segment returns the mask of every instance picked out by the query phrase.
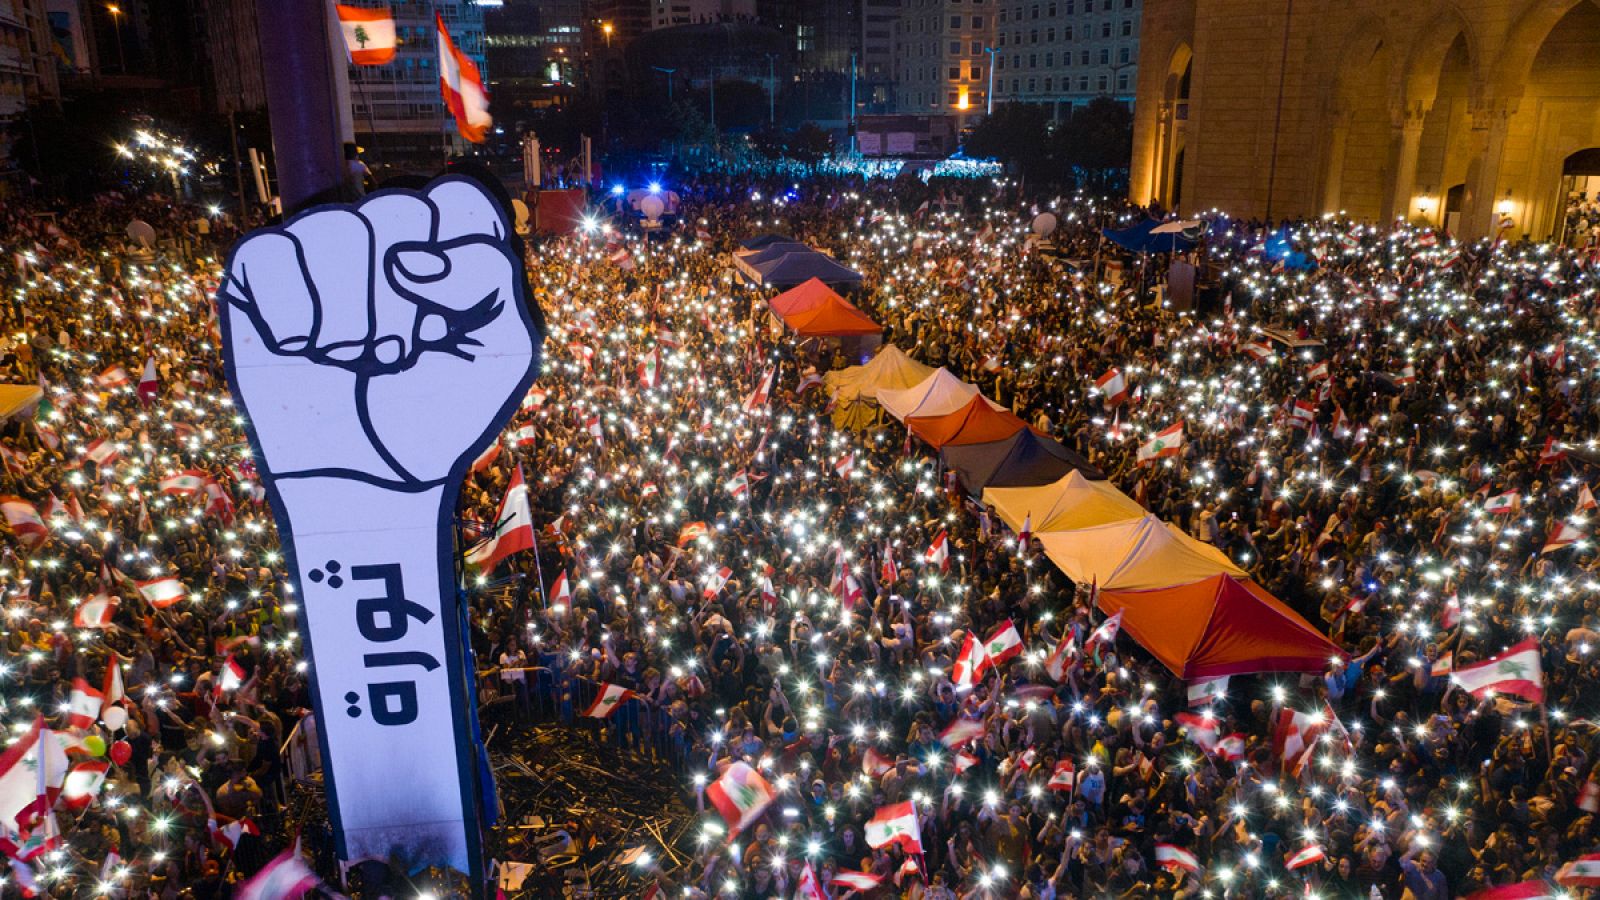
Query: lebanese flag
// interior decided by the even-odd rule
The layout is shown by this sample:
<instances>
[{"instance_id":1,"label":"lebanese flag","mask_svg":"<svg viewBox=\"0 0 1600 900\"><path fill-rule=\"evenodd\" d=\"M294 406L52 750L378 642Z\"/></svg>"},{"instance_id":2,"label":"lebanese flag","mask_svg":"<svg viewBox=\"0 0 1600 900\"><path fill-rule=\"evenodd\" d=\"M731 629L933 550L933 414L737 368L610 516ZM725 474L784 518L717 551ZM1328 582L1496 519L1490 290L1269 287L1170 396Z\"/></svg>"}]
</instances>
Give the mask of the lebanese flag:
<instances>
[{"instance_id":1,"label":"lebanese flag","mask_svg":"<svg viewBox=\"0 0 1600 900\"><path fill-rule=\"evenodd\" d=\"M237 889L234 900L298 900L320 884L320 880L306 864L300 854L300 844L298 838L293 845L273 859Z\"/></svg>"},{"instance_id":2,"label":"lebanese flag","mask_svg":"<svg viewBox=\"0 0 1600 900\"><path fill-rule=\"evenodd\" d=\"M572 593L567 572L561 571L548 592L549 604L553 606L571 607Z\"/></svg>"},{"instance_id":3,"label":"lebanese flag","mask_svg":"<svg viewBox=\"0 0 1600 900\"><path fill-rule=\"evenodd\" d=\"M988 666L998 667L1008 660L1022 654L1023 642L1012 621L1008 618L985 640L984 651Z\"/></svg>"},{"instance_id":4,"label":"lebanese flag","mask_svg":"<svg viewBox=\"0 0 1600 900\"><path fill-rule=\"evenodd\" d=\"M638 367L638 376L642 388L653 389L659 385L659 348L654 348L644 356Z\"/></svg>"},{"instance_id":5,"label":"lebanese flag","mask_svg":"<svg viewBox=\"0 0 1600 900\"><path fill-rule=\"evenodd\" d=\"M61 791L61 802L69 809L79 811L85 809L98 794L106 778L111 763L104 760L92 760L76 765L68 772Z\"/></svg>"},{"instance_id":6,"label":"lebanese flag","mask_svg":"<svg viewBox=\"0 0 1600 900\"><path fill-rule=\"evenodd\" d=\"M1084 646L1084 652L1093 653L1100 644L1112 644L1119 633L1123 617L1123 610L1119 610L1116 614L1105 620L1087 639Z\"/></svg>"},{"instance_id":7,"label":"lebanese flag","mask_svg":"<svg viewBox=\"0 0 1600 900\"><path fill-rule=\"evenodd\" d=\"M837 887L842 886L858 892L864 892L874 889L884 881L884 877L853 870L839 870L834 876L830 883L830 887Z\"/></svg>"},{"instance_id":8,"label":"lebanese flag","mask_svg":"<svg viewBox=\"0 0 1600 900\"><path fill-rule=\"evenodd\" d=\"M1063 680L1067 664L1071 657L1075 654L1070 629L1060 638L1045 664L1046 671L1051 677L1059 682Z\"/></svg>"},{"instance_id":9,"label":"lebanese flag","mask_svg":"<svg viewBox=\"0 0 1600 900\"><path fill-rule=\"evenodd\" d=\"M924 563L938 566L941 572L947 572L950 567L950 556L947 531L941 530L925 553L924 558Z\"/></svg>"},{"instance_id":10,"label":"lebanese flag","mask_svg":"<svg viewBox=\"0 0 1600 900\"><path fill-rule=\"evenodd\" d=\"M1244 759L1246 746L1246 737L1241 733L1235 732L1217 741L1212 752L1217 756L1228 761L1238 761Z\"/></svg>"},{"instance_id":11,"label":"lebanese flag","mask_svg":"<svg viewBox=\"0 0 1600 900\"><path fill-rule=\"evenodd\" d=\"M440 86L446 105L454 117L459 133L464 139L473 143L484 143L493 120L488 111L489 100L480 72L471 58L457 49L450 37L442 16L436 12L436 27L438 39Z\"/></svg>"},{"instance_id":12,"label":"lebanese flag","mask_svg":"<svg viewBox=\"0 0 1600 900\"><path fill-rule=\"evenodd\" d=\"M755 770L743 762L735 762L714 782L706 790L706 796L729 826L730 835L736 834L755 821L775 798L775 791L767 781Z\"/></svg>"},{"instance_id":13,"label":"lebanese flag","mask_svg":"<svg viewBox=\"0 0 1600 900\"><path fill-rule=\"evenodd\" d=\"M1313 365L1307 372L1307 379L1313 381L1329 379L1330 375L1328 364L1326 359Z\"/></svg>"},{"instance_id":14,"label":"lebanese flag","mask_svg":"<svg viewBox=\"0 0 1600 900\"><path fill-rule=\"evenodd\" d=\"M603 446L604 442L604 434L599 415L593 415L586 418L585 427L586 431L594 438L597 443Z\"/></svg>"},{"instance_id":15,"label":"lebanese flag","mask_svg":"<svg viewBox=\"0 0 1600 900\"><path fill-rule=\"evenodd\" d=\"M1104 398L1104 403L1109 406L1115 406L1127 400L1127 389L1124 376L1120 369L1112 368L1094 382Z\"/></svg>"},{"instance_id":16,"label":"lebanese flag","mask_svg":"<svg viewBox=\"0 0 1600 900\"><path fill-rule=\"evenodd\" d=\"M763 576L760 583L760 601L764 610L770 613L775 611L778 603L778 596L769 577Z\"/></svg>"},{"instance_id":17,"label":"lebanese flag","mask_svg":"<svg viewBox=\"0 0 1600 900\"><path fill-rule=\"evenodd\" d=\"M1304 429L1310 427L1314 423L1316 406L1312 402L1304 400L1295 400L1291 408L1290 427Z\"/></svg>"},{"instance_id":18,"label":"lebanese flag","mask_svg":"<svg viewBox=\"0 0 1600 900\"><path fill-rule=\"evenodd\" d=\"M100 592L85 600L76 607L74 613L73 627L87 629L103 629L109 627L118 605L117 599L103 592Z\"/></svg>"},{"instance_id":19,"label":"lebanese flag","mask_svg":"<svg viewBox=\"0 0 1600 900\"><path fill-rule=\"evenodd\" d=\"M514 472L497 513L497 524L492 535L466 555L466 561L480 567L488 574L503 560L514 553L532 549L535 545L535 536L527 488L519 465Z\"/></svg>"},{"instance_id":20,"label":"lebanese flag","mask_svg":"<svg viewBox=\"0 0 1600 900\"><path fill-rule=\"evenodd\" d=\"M181 601L186 595L186 590L176 577L169 576L156 579L134 582L144 599L157 609L165 609Z\"/></svg>"},{"instance_id":21,"label":"lebanese flag","mask_svg":"<svg viewBox=\"0 0 1600 900\"><path fill-rule=\"evenodd\" d=\"M622 686L608 683L602 683L600 691L592 703L580 714L585 717L608 718L622 702L639 697L635 692Z\"/></svg>"},{"instance_id":22,"label":"lebanese flag","mask_svg":"<svg viewBox=\"0 0 1600 900\"><path fill-rule=\"evenodd\" d=\"M120 451L108 438L101 438L92 442L85 447L85 458L99 466L105 466L113 463L120 458Z\"/></svg>"},{"instance_id":23,"label":"lebanese flag","mask_svg":"<svg viewBox=\"0 0 1600 900\"><path fill-rule=\"evenodd\" d=\"M1198 706L1205 706L1220 698L1225 698L1230 676L1225 675L1214 678L1194 681L1187 686L1187 693L1188 705L1192 708Z\"/></svg>"},{"instance_id":24,"label":"lebanese flag","mask_svg":"<svg viewBox=\"0 0 1600 900\"><path fill-rule=\"evenodd\" d=\"M1510 491L1488 498L1484 504L1484 511L1493 514L1512 514L1521 510L1521 500L1519 491Z\"/></svg>"},{"instance_id":25,"label":"lebanese flag","mask_svg":"<svg viewBox=\"0 0 1600 900\"><path fill-rule=\"evenodd\" d=\"M939 739L944 746L951 749L962 745L982 735L985 729L982 722L965 718L957 718L939 734Z\"/></svg>"},{"instance_id":26,"label":"lebanese flag","mask_svg":"<svg viewBox=\"0 0 1600 900\"><path fill-rule=\"evenodd\" d=\"M743 401L741 405L744 412L751 412L765 408L769 403L771 389L776 373L776 367L771 367L766 372L757 386Z\"/></svg>"},{"instance_id":27,"label":"lebanese flag","mask_svg":"<svg viewBox=\"0 0 1600 900\"><path fill-rule=\"evenodd\" d=\"M1287 708L1279 710L1274 726L1273 743L1275 754L1285 763L1291 774L1296 774L1322 734L1329 730L1326 716L1320 712L1309 714Z\"/></svg>"},{"instance_id":28,"label":"lebanese flag","mask_svg":"<svg viewBox=\"0 0 1600 900\"><path fill-rule=\"evenodd\" d=\"M1582 511L1594 510L1600 507L1600 503L1597 503L1596 498L1587 484L1583 484L1580 488L1578 500L1577 510Z\"/></svg>"},{"instance_id":29,"label":"lebanese flag","mask_svg":"<svg viewBox=\"0 0 1600 900\"><path fill-rule=\"evenodd\" d=\"M1453 670L1453 652L1447 652L1433 663L1430 668L1430 677L1446 677L1450 675Z\"/></svg>"},{"instance_id":30,"label":"lebanese flag","mask_svg":"<svg viewBox=\"0 0 1600 900\"><path fill-rule=\"evenodd\" d=\"M6 495L0 497L0 509L11 529L23 546L29 549L35 548L44 543L49 534L49 529L33 504L19 497Z\"/></svg>"},{"instance_id":31,"label":"lebanese flag","mask_svg":"<svg viewBox=\"0 0 1600 900\"><path fill-rule=\"evenodd\" d=\"M1180 421L1159 432L1152 438L1140 446L1137 453L1137 462L1141 465L1151 463L1158 459L1175 456L1180 454L1186 442L1184 431L1184 422Z\"/></svg>"},{"instance_id":32,"label":"lebanese flag","mask_svg":"<svg viewBox=\"0 0 1600 900\"><path fill-rule=\"evenodd\" d=\"M1075 768L1071 760L1063 759L1057 762L1050 778L1046 783L1046 787L1051 790L1062 791L1071 791L1075 788L1076 778Z\"/></svg>"},{"instance_id":33,"label":"lebanese flag","mask_svg":"<svg viewBox=\"0 0 1600 900\"><path fill-rule=\"evenodd\" d=\"M1556 441L1553 436L1547 436L1546 441L1542 445L1535 468L1547 465L1553 465L1565 459L1567 455L1564 445Z\"/></svg>"},{"instance_id":34,"label":"lebanese flag","mask_svg":"<svg viewBox=\"0 0 1600 900\"><path fill-rule=\"evenodd\" d=\"M1556 883L1569 887L1600 887L1600 853L1583 855L1562 867L1555 877Z\"/></svg>"},{"instance_id":35,"label":"lebanese flag","mask_svg":"<svg viewBox=\"0 0 1600 900\"><path fill-rule=\"evenodd\" d=\"M1155 848L1155 859L1158 866L1170 869L1182 869L1192 874L1197 874L1201 871L1201 867L1196 857L1187 851L1174 845L1162 843L1158 843Z\"/></svg>"},{"instance_id":36,"label":"lebanese flag","mask_svg":"<svg viewBox=\"0 0 1600 900\"><path fill-rule=\"evenodd\" d=\"M1394 382L1398 385L1409 385L1415 383L1416 378L1414 365L1409 363L1401 368L1401 372L1393 377Z\"/></svg>"},{"instance_id":37,"label":"lebanese flag","mask_svg":"<svg viewBox=\"0 0 1600 900\"><path fill-rule=\"evenodd\" d=\"M497 437L470 466L469 471L475 473L487 470L499 456L502 451L501 441Z\"/></svg>"},{"instance_id":38,"label":"lebanese flag","mask_svg":"<svg viewBox=\"0 0 1600 900\"><path fill-rule=\"evenodd\" d=\"M183 496L189 496L202 492L210 479L209 475L202 471L189 469L167 477L158 482L158 488L161 493Z\"/></svg>"},{"instance_id":39,"label":"lebanese flag","mask_svg":"<svg viewBox=\"0 0 1600 900\"><path fill-rule=\"evenodd\" d=\"M1457 669L1452 675L1453 681L1478 699L1490 694L1507 694L1519 697L1533 703L1544 703L1542 675L1537 639L1530 637L1481 663Z\"/></svg>"},{"instance_id":40,"label":"lebanese flag","mask_svg":"<svg viewBox=\"0 0 1600 900\"><path fill-rule=\"evenodd\" d=\"M865 826L865 838L868 845L875 849L897 843L907 854L923 852L916 812L913 802L906 801L879 808Z\"/></svg>"},{"instance_id":41,"label":"lebanese flag","mask_svg":"<svg viewBox=\"0 0 1600 900\"><path fill-rule=\"evenodd\" d=\"M1252 341L1241 346L1241 351L1258 361L1265 361L1274 358L1275 354L1270 344L1258 341Z\"/></svg>"},{"instance_id":42,"label":"lebanese flag","mask_svg":"<svg viewBox=\"0 0 1600 900\"><path fill-rule=\"evenodd\" d=\"M833 463L832 467L839 477L847 479L849 478L854 469L854 453L849 453Z\"/></svg>"},{"instance_id":43,"label":"lebanese flag","mask_svg":"<svg viewBox=\"0 0 1600 900\"><path fill-rule=\"evenodd\" d=\"M1587 812L1593 813L1600 812L1600 782L1591 778L1586 780L1580 791L1577 801L1577 806Z\"/></svg>"},{"instance_id":44,"label":"lebanese flag","mask_svg":"<svg viewBox=\"0 0 1600 900\"><path fill-rule=\"evenodd\" d=\"M258 826L249 818L242 818L222 825L211 830L210 835L213 841L224 845L231 850L236 848L239 842L245 834L257 836L261 833Z\"/></svg>"},{"instance_id":45,"label":"lebanese flag","mask_svg":"<svg viewBox=\"0 0 1600 900\"><path fill-rule=\"evenodd\" d=\"M223 486L214 480L208 480L205 486L205 493L207 500L204 510L204 515L215 516L225 524L231 525L235 516L235 504Z\"/></svg>"},{"instance_id":46,"label":"lebanese flag","mask_svg":"<svg viewBox=\"0 0 1600 900\"><path fill-rule=\"evenodd\" d=\"M1323 849L1318 845L1313 844L1294 854L1286 863L1286 868L1291 871L1322 861L1326 858Z\"/></svg>"},{"instance_id":47,"label":"lebanese flag","mask_svg":"<svg viewBox=\"0 0 1600 900\"><path fill-rule=\"evenodd\" d=\"M100 710L104 700L104 694L90 685L83 677L74 678L69 700L68 723L73 729L86 729L92 726L99 717Z\"/></svg>"},{"instance_id":48,"label":"lebanese flag","mask_svg":"<svg viewBox=\"0 0 1600 900\"><path fill-rule=\"evenodd\" d=\"M125 386L131 383L131 378L124 368L120 366L111 366L103 371L94 378L95 383L102 388L111 389Z\"/></svg>"},{"instance_id":49,"label":"lebanese flag","mask_svg":"<svg viewBox=\"0 0 1600 900\"><path fill-rule=\"evenodd\" d=\"M393 60L396 52L396 24L392 14L387 8L365 8L336 4L339 21L351 62L361 66L386 64Z\"/></svg>"},{"instance_id":50,"label":"lebanese flag","mask_svg":"<svg viewBox=\"0 0 1600 900\"><path fill-rule=\"evenodd\" d=\"M811 863L807 862L802 870L798 879L795 900L825 900L826 896L823 892L816 873Z\"/></svg>"},{"instance_id":51,"label":"lebanese flag","mask_svg":"<svg viewBox=\"0 0 1600 900\"><path fill-rule=\"evenodd\" d=\"M531 445L537 441L538 430L535 425L529 424L511 431L506 436L511 447L516 448Z\"/></svg>"},{"instance_id":52,"label":"lebanese flag","mask_svg":"<svg viewBox=\"0 0 1600 900\"><path fill-rule=\"evenodd\" d=\"M620 247L607 256L608 261L623 271L633 271L635 268L635 264L631 255L626 247Z\"/></svg>"},{"instance_id":53,"label":"lebanese flag","mask_svg":"<svg viewBox=\"0 0 1600 900\"><path fill-rule=\"evenodd\" d=\"M703 591L703 597L709 600L718 595L731 576L731 568L725 566L708 576Z\"/></svg>"},{"instance_id":54,"label":"lebanese flag","mask_svg":"<svg viewBox=\"0 0 1600 900\"><path fill-rule=\"evenodd\" d=\"M1583 530L1567 522L1563 521L1557 523L1550 533L1545 544L1541 550L1541 554L1548 553L1559 550L1585 539L1587 535Z\"/></svg>"},{"instance_id":55,"label":"lebanese flag","mask_svg":"<svg viewBox=\"0 0 1600 900\"><path fill-rule=\"evenodd\" d=\"M803 375L796 388L795 393L798 395L803 395L810 389L824 385L824 380L821 374L814 372L809 372Z\"/></svg>"},{"instance_id":56,"label":"lebanese flag","mask_svg":"<svg viewBox=\"0 0 1600 900\"><path fill-rule=\"evenodd\" d=\"M45 728L43 718L37 716L32 727L0 754L0 833L26 834L39 819L43 818L54 804L68 771L68 760L62 743L51 730Z\"/></svg>"},{"instance_id":57,"label":"lebanese flag","mask_svg":"<svg viewBox=\"0 0 1600 900\"><path fill-rule=\"evenodd\" d=\"M958 689L971 687L978 681L989 664L983 645L976 642L973 632L968 630L963 645L952 667L952 680Z\"/></svg>"},{"instance_id":58,"label":"lebanese flag","mask_svg":"<svg viewBox=\"0 0 1600 900\"><path fill-rule=\"evenodd\" d=\"M879 580L881 585L888 585L898 580L899 576L899 570L894 558L892 546L886 546L879 574Z\"/></svg>"},{"instance_id":59,"label":"lebanese flag","mask_svg":"<svg viewBox=\"0 0 1600 900\"><path fill-rule=\"evenodd\" d=\"M159 380L155 363L153 357L148 357L137 386L137 394L141 402L147 405L155 399L159 393Z\"/></svg>"},{"instance_id":60,"label":"lebanese flag","mask_svg":"<svg viewBox=\"0 0 1600 900\"><path fill-rule=\"evenodd\" d=\"M676 543L678 547L682 547L710 533L710 529L704 521L696 521L685 524L680 530Z\"/></svg>"}]
</instances>

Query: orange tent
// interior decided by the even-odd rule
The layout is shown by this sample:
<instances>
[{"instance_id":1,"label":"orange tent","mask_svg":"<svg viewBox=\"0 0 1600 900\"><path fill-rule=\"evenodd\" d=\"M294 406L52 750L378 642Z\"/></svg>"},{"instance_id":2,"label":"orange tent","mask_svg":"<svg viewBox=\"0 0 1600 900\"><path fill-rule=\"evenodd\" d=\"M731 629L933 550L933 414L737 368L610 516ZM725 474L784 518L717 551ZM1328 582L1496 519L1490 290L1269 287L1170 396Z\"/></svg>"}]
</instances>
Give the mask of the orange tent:
<instances>
[{"instance_id":1,"label":"orange tent","mask_svg":"<svg viewBox=\"0 0 1600 900\"><path fill-rule=\"evenodd\" d=\"M1008 410L996 410L986 398L980 394L975 396L963 407L945 415L908 417L905 422L908 429L936 449L949 445L960 445L998 441L1008 438L1027 426L1023 420Z\"/></svg>"},{"instance_id":2,"label":"orange tent","mask_svg":"<svg viewBox=\"0 0 1600 900\"><path fill-rule=\"evenodd\" d=\"M784 318L816 308L828 299L843 300L840 296L819 279L814 277L774 297L769 304L774 313Z\"/></svg>"},{"instance_id":3,"label":"orange tent","mask_svg":"<svg viewBox=\"0 0 1600 900\"><path fill-rule=\"evenodd\" d=\"M1123 612L1122 629L1176 675L1190 681L1224 676L1268 672L1312 672L1324 670L1331 658L1347 656L1335 643L1255 582L1224 574L1188 584L1147 590L1098 592L1098 607L1108 615Z\"/></svg>"},{"instance_id":4,"label":"orange tent","mask_svg":"<svg viewBox=\"0 0 1600 900\"><path fill-rule=\"evenodd\" d=\"M878 334L883 328L857 308L836 296L825 297L820 304L808 310L784 317L785 323L799 335L807 337L840 336Z\"/></svg>"}]
</instances>

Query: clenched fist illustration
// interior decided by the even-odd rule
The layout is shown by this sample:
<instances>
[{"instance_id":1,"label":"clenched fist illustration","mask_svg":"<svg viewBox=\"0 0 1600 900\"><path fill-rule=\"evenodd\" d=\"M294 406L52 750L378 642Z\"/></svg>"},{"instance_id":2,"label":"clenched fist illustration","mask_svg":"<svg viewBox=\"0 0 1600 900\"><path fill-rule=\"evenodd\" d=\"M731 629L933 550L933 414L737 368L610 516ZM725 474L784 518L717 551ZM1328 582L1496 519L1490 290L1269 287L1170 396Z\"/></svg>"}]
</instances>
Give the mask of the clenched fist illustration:
<instances>
[{"instance_id":1,"label":"clenched fist illustration","mask_svg":"<svg viewBox=\"0 0 1600 900\"><path fill-rule=\"evenodd\" d=\"M439 485L462 472L469 461L507 421L535 375L540 334L525 300L523 267L511 244L508 217L481 184L460 176L433 181L425 191L382 191L352 206L320 207L242 239L230 257L219 301L230 380L272 478L338 477L409 490Z\"/></svg>"}]
</instances>

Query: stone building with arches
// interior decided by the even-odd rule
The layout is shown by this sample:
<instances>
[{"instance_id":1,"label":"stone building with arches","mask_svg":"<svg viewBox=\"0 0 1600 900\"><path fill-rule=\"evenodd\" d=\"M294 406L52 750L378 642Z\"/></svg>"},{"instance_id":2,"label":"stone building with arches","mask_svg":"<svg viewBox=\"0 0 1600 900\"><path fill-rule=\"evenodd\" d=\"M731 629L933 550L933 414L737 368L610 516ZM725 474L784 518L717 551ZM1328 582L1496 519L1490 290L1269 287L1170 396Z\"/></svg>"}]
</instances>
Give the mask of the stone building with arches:
<instances>
[{"instance_id":1,"label":"stone building with arches","mask_svg":"<svg viewBox=\"0 0 1600 900\"><path fill-rule=\"evenodd\" d=\"M1215 208L1240 217L1277 218L1341 212L1375 222L1399 218L1446 228L1463 239L1487 236L1502 227L1534 239L1593 240L1600 195L1600 0L1348 0L1336 4L1304 0L1144 0L1130 186L1132 200L1190 212Z\"/></svg>"}]
</instances>

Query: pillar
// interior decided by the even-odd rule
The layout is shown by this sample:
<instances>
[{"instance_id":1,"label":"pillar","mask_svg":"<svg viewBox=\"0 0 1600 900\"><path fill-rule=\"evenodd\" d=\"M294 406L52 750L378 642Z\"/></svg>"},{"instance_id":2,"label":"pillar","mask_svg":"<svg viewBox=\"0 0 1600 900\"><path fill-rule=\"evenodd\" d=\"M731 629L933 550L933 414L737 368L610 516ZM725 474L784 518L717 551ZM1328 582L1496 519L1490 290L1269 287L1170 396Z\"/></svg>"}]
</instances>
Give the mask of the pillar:
<instances>
[{"instance_id":1,"label":"pillar","mask_svg":"<svg viewBox=\"0 0 1600 900\"><path fill-rule=\"evenodd\" d=\"M1471 116L1471 155L1466 178L1459 238L1469 240L1491 236L1496 218L1495 210L1502 158L1510 120L1516 109L1517 100L1505 98L1486 98L1473 104L1469 111Z\"/></svg>"},{"instance_id":2,"label":"pillar","mask_svg":"<svg viewBox=\"0 0 1600 900\"><path fill-rule=\"evenodd\" d=\"M1350 113L1336 110L1330 116L1331 126L1328 138L1326 162L1321 203L1322 213L1336 213L1341 207L1342 181L1350 122Z\"/></svg>"},{"instance_id":3,"label":"pillar","mask_svg":"<svg viewBox=\"0 0 1600 900\"><path fill-rule=\"evenodd\" d=\"M1391 186L1383 207L1383 221L1390 222L1397 218L1407 218L1411 200L1415 187L1417 163L1423 127L1426 119L1427 107L1412 105L1403 110L1393 125L1393 136L1395 152Z\"/></svg>"}]
</instances>

